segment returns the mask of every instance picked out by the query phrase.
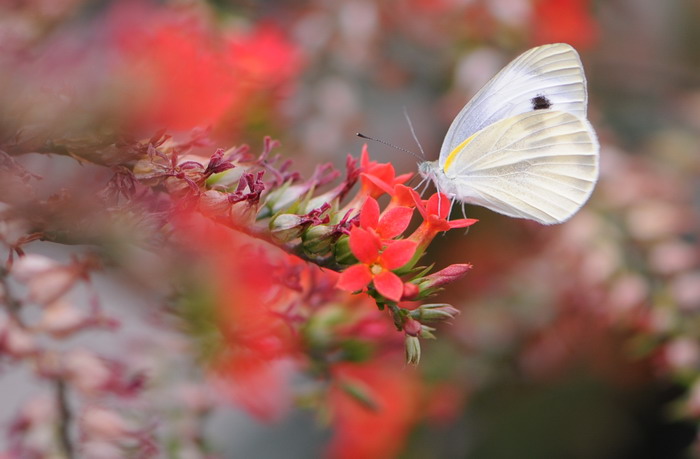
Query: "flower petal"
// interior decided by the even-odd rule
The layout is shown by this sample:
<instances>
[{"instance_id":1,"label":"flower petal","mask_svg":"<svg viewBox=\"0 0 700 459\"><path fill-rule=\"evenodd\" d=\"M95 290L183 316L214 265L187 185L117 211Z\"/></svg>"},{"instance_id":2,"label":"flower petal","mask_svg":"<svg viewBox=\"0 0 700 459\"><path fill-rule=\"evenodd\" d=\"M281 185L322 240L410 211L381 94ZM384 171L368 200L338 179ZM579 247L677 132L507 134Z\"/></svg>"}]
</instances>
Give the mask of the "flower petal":
<instances>
[{"instance_id":1,"label":"flower petal","mask_svg":"<svg viewBox=\"0 0 700 459\"><path fill-rule=\"evenodd\" d=\"M399 268L409 262L415 253L417 247L417 243L413 241L404 239L405 240L399 240L392 243L384 250L380 257L382 266L389 270L393 270Z\"/></svg>"},{"instance_id":2,"label":"flower petal","mask_svg":"<svg viewBox=\"0 0 700 459\"><path fill-rule=\"evenodd\" d=\"M394 181L393 179L393 184L403 184L413 176L413 175L414 174L409 172L395 177Z\"/></svg>"},{"instance_id":3,"label":"flower petal","mask_svg":"<svg viewBox=\"0 0 700 459\"><path fill-rule=\"evenodd\" d=\"M430 226L430 230L435 233L447 231L451 228L450 223L446 220L435 215L429 215L428 222Z\"/></svg>"},{"instance_id":4,"label":"flower petal","mask_svg":"<svg viewBox=\"0 0 700 459\"><path fill-rule=\"evenodd\" d=\"M412 283L408 282L404 284L402 298L405 300L410 300L415 299L419 295L420 291L419 287Z\"/></svg>"},{"instance_id":5,"label":"flower petal","mask_svg":"<svg viewBox=\"0 0 700 459\"><path fill-rule=\"evenodd\" d=\"M452 220L448 222L451 229L458 228L462 228L470 226L479 221L477 220L479 219L459 219L455 220Z\"/></svg>"},{"instance_id":6,"label":"flower petal","mask_svg":"<svg viewBox=\"0 0 700 459\"><path fill-rule=\"evenodd\" d=\"M428 214L435 215L441 218L448 219L451 206L451 199L446 195L442 193L435 193L429 198L427 208Z\"/></svg>"},{"instance_id":7,"label":"flower petal","mask_svg":"<svg viewBox=\"0 0 700 459\"><path fill-rule=\"evenodd\" d=\"M363 146L361 154L361 158L360 163L361 163L361 167L363 170L369 167L371 163L370 161L367 144L365 143Z\"/></svg>"},{"instance_id":8,"label":"flower petal","mask_svg":"<svg viewBox=\"0 0 700 459\"><path fill-rule=\"evenodd\" d=\"M375 164L371 164L368 168L368 170L360 174L362 189L364 192L374 197L378 197L386 193L392 194L393 190L392 186L395 175L393 165L386 163L379 163Z\"/></svg>"},{"instance_id":9,"label":"flower petal","mask_svg":"<svg viewBox=\"0 0 700 459\"><path fill-rule=\"evenodd\" d=\"M385 270L373 278L374 286L379 293L386 298L396 302L400 301L403 291L403 282L397 275L387 270Z\"/></svg>"},{"instance_id":10,"label":"flower petal","mask_svg":"<svg viewBox=\"0 0 700 459\"><path fill-rule=\"evenodd\" d=\"M380 211L379 205L376 200L370 196L366 199L364 204L360 212L360 227L365 229L372 228L376 228L379 221L379 217Z\"/></svg>"},{"instance_id":11,"label":"flower petal","mask_svg":"<svg viewBox=\"0 0 700 459\"><path fill-rule=\"evenodd\" d=\"M411 220L413 213L413 209L406 207L394 207L386 212L381 218L375 229L382 239L391 239L402 233L408 226Z\"/></svg>"},{"instance_id":12,"label":"flower petal","mask_svg":"<svg viewBox=\"0 0 700 459\"><path fill-rule=\"evenodd\" d=\"M392 202L398 206L411 207L415 207L415 196L420 201L420 197L414 189L401 184L397 184L394 186Z\"/></svg>"},{"instance_id":13,"label":"flower petal","mask_svg":"<svg viewBox=\"0 0 700 459\"><path fill-rule=\"evenodd\" d=\"M416 208L417 208L424 219L427 219L428 214L427 210L425 206L425 201L423 201L418 193L417 192L412 194L411 195L414 203Z\"/></svg>"},{"instance_id":14,"label":"flower petal","mask_svg":"<svg viewBox=\"0 0 700 459\"><path fill-rule=\"evenodd\" d=\"M373 194L379 196L384 193L392 195L393 191L391 187L384 181L376 176L369 173L360 173L361 179L366 188L373 190Z\"/></svg>"},{"instance_id":15,"label":"flower petal","mask_svg":"<svg viewBox=\"0 0 700 459\"><path fill-rule=\"evenodd\" d=\"M349 267L341 273L335 287L352 292L364 289L372 279L372 275L367 265L363 264L357 264Z\"/></svg>"},{"instance_id":16,"label":"flower petal","mask_svg":"<svg viewBox=\"0 0 700 459\"><path fill-rule=\"evenodd\" d=\"M372 263L377 259L381 245L381 241L377 235L360 227L353 227L350 232L349 241L349 245L352 252L359 261L367 264Z\"/></svg>"}]
</instances>

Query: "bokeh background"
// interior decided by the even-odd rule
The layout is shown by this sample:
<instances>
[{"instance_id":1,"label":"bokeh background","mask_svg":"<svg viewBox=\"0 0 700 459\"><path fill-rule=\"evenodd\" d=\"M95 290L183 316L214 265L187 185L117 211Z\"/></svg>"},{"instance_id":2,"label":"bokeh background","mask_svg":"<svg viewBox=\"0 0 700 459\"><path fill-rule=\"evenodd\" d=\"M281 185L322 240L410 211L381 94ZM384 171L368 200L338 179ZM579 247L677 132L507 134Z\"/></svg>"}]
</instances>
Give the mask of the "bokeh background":
<instances>
[{"instance_id":1,"label":"bokeh background","mask_svg":"<svg viewBox=\"0 0 700 459\"><path fill-rule=\"evenodd\" d=\"M565 41L579 50L589 83L589 116L601 140L601 179L591 200L570 222L549 228L469 207L468 216L481 220L466 234L454 231L436 240L429 257L439 265L470 262L475 269L439 296L462 311L451 326L441 326L439 340L425 344L418 374L434 389L398 446L402 458L673 458L700 455L695 426L700 416L700 17L700 2L693 0L463 0L174 1L0 0L0 135L5 143L22 131L19 142L39 148L54 137L78 139L117 131L144 138L163 128L177 136L208 129L217 146L248 144L257 151L267 134L283 142L280 151L306 173L327 160L341 166L347 153L358 155L364 142L354 136L358 131L418 152L403 111L407 111L426 156L434 160L452 118L478 89L507 62L531 46ZM266 423L229 403L212 408L204 434L222 457L310 457L322 454L332 430L301 407ZM131 297L107 281L102 288L130 327L125 340L109 341L104 348L122 355L137 350L165 378L196 382L199 373L193 358L177 363L155 338L138 305L150 286ZM90 166L69 166L70 159L29 155L21 161L46 178L45 189L89 184ZM9 370L0 374L2 422L8 422L22 404L35 397L26 375ZM399 173L416 171L415 157L379 144L368 145L374 159L393 163ZM202 388L180 382L170 396L197 405ZM78 247L62 252L49 244L35 243L35 251L67 260ZM189 335L168 330L162 338L174 349L185 348ZM87 346L99 346L100 338L86 337Z\"/></svg>"}]
</instances>

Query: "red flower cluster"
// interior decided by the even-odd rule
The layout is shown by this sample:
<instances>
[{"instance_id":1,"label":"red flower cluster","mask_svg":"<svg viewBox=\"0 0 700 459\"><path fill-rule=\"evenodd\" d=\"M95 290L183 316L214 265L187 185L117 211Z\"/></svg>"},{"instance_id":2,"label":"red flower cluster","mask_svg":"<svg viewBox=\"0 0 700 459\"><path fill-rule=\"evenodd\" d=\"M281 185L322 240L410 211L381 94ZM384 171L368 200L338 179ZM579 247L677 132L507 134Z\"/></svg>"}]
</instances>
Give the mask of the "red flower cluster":
<instances>
[{"instance_id":1,"label":"red flower cluster","mask_svg":"<svg viewBox=\"0 0 700 459\"><path fill-rule=\"evenodd\" d=\"M297 50L285 37L281 30L271 25L260 25L246 33L228 31L217 33L208 21L195 10L180 10L150 7L134 2L124 2L116 6L110 16L110 28L118 56L122 63L121 70L124 80L133 85L129 92L137 92L139 97L131 97L130 113L132 125L142 129L158 129L164 127L173 130L188 130L198 126L216 124L226 118L228 130L240 124L254 107L253 101L275 104L278 97L283 95L300 69L301 61Z\"/></svg>"},{"instance_id":2,"label":"red flower cluster","mask_svg":"<svg viewBox=\"0 0 700 459\"><path fill-rule=\"evenodd\" d=\"M381 458L397 454L418 417L422 389L416 373L405 368L386 350L397 349L398 335L390 333L389 324L368 300L343 293L334 288L338 276L331 271L321 271L293 256L210 221L195 213L185 212L178 219L179 230L189 235L187 246L203 263L190 263L214 289L214 327L220 339L211 356L211 376L214 383L231 401L262 420L275 420L285 413L293 399L290 382L293 373L321 367L329 379L328 391L318 395L328 406L334 434L327 453L332 458L356 457ZM378 231L386 238L402 228L392 229L374 219L372 203L361 219L367 228L355 227L367 233ZM382 352L353 354L359 339ZM410 220L410 209L397 208L391 215L400 220ZM337 354L340 348L347 359L328 359L323 353ZM366 435L370 425L380 429L372 435Z\"/></svg>"},{"instance_id":3,"label":"red flower cluster","mask_svg":"<svg viewBox=\"0 0 700 459\"><path fill-rule=\"evenodd\" d=\"M361 188L360 196L368 195L375 198L380 196L387 192L387 189L391 190L395 185L402 184L411 178L412 173L408 173L397 176L394 168L391 163L378 163L369 159L367 145L364 145L362 150L360 163L362 171L361 176L362 190ZM392 194L390 190L389 194Z\"/></svg>"},{"instance_id":4,"label":"red flower cluster","mask_svg":"<svg viewBox=\"0 0 700 459\"><path fill-rule=\"evenodd\" d=\"M361 193L365 192L370 195L366 198L359 215L359 224L351 229L349 235L349 248L358 262L343 271L338 282L338 288L351 292L365 289L371 283L378 293L386 299L396 303L403 299L413 299L420 293L415 282L404 282L398 275L408 273L437 234L454 228L464 228L476 223L475 219L447 220L451 204L448 196L437 193L424 202L414 190L404 186L400 182L409 178L405 176L396 179L393 169L386 168L387 164L380 165L369 161L365 146L362 157L362 164L370 170L361 174L363 185ZM424 221L414 233L405 239L396 239L409 227L414 207L418 209ZM392 198L384 213L380 213L379 205L372 195L379 195L388 193Z\"/></svg>"},{"instance_id":5,"label":"red flower cluster","mask_svg":"<svg viewBox=\"0 0 700 459\"><path fill-rule=\"evenodd\" d=\"M200 271L207 290L213 290L212 304L205 303L213 319L209 333L214 333L220 337L211 354L213 380L231 400L262 419L270 420L279 418L290 405L291 395L286 379L295 366L291 364L299 346L298 337L280 316L294 291L274 278L282 269L294 271L299 269L301 261L283 253L273 254L269 248L241 234L210 221L195 213L186 212L181 214L178 222L180 230L189 234L190 242L187 248L197 250L197 256L201 264Z\"/></svg>"},{"instance_id":6,"label":"red flower cluster","mask_svg":"<svg viewBox=\"0 0 700 459\"><path fill-rule=\"evenodd\" d=\"M369 197L364 205L360 214L360 225L352 228L349 237L349 243L351 250L360 263L347 268L342 274L338 282L338 288L349 291L363 290L371 281L379 293L388 299L397 302L401 299L404 291L404 284L398 275L393 272L405 265L413 258L417 246L415 242L407 240L392 240L404 231L410 222L413 211L410 207L393 207L379 219L379 206L375 198Z\"/></svg>"}]
</instances>

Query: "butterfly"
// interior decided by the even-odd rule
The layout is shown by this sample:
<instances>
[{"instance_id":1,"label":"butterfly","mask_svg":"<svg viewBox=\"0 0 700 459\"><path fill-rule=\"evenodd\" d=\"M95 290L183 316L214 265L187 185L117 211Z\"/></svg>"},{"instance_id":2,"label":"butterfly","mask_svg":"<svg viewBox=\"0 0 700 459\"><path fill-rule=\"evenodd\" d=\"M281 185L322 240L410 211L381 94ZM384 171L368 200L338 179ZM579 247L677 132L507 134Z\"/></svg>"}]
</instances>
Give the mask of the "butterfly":
<instances>
[{"instance_id":1,"label":"butterfly","mask_svg":"<svg viewBox=\"0 0 700 459\"><path fill-rule=\"evenodd\" d=\"M540 46L527 51L512 61L490 80L466 105L455 118L446 135L437 161L424 162L419 165L419 171L423 178L432 180L438 190L453 200L479 205L510 217L530 219L546 225L564 222L577 212L589 198L595 186L599 172L599 145L594 129L586 118L587 106L586 80L579 55L571 45L560 43Z\"/></svg>"}]
</instances>

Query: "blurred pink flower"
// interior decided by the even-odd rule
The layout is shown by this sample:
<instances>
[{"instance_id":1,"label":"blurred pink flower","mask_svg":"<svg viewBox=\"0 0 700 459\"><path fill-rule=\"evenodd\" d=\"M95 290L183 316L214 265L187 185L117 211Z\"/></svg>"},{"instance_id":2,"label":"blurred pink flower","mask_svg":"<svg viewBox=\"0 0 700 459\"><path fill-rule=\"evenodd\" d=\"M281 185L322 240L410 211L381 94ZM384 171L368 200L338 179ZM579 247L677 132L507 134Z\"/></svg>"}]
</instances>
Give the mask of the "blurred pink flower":
<instances>
[{"instance_id":1,"label":"blurred pink flower","mask_svg":"<svg viewBox=\"0 0 700 459\"><path fill-rule=\"evenodd\" d=\"M696 340L689 337L680 337L672 340L666 344L663 350L666 362L674 371L689 371L695 369L700 361L700 346Z\"/></svg>"},{"instance_id":2,"label":"blurred pink flower","mask_svg":"<svg viewBox=\"0 0 700 459\"><path fill-rule=\"evenodd\" d=\"M55 301L68 292L83 275L78 264L63 265L45 256L34 254L30 254L19 258L13 265L12 273L18 280L25 283L29 289L29 299L40 304L48 304Z\"/></svg>"},{"instance_id":3,"label":"blurred pink flower","mask_svg":"<svg viewBox=\"0 0 700 459\"><path fill-rule=\"evenodd\" d=\"M670 287L671 293L681 309L689 311L696 311L700 310L700 271L692 271L680 274L672 279L670 283Z\"/></svg>"}]
</instances>

